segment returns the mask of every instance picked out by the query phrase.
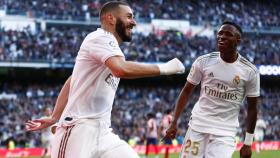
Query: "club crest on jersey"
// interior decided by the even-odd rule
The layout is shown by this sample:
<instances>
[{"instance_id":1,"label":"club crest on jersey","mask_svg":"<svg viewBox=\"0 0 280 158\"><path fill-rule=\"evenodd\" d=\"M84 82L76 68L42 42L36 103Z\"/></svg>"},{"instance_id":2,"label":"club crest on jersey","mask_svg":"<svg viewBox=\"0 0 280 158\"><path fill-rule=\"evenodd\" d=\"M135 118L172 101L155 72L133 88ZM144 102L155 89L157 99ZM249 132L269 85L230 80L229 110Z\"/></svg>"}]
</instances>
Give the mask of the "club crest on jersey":
<instances>
[{"instance_id":1,"label":"club crest on jersey","mask_svg":"<svg viewBox=\"0 0 280 158\"><path fill-rule=\"evenodd\" d=\"M208 74L208 77L214 77L214 76L213 72L212 72Z\"/></svg>"},{"instance_id":2,"label":"club crest on jersey","mask_svg":"<svg viewBox=\"0 0 280 158\"><path fill-rule=\"evenodd\" d=\"M116 43L114 41L110 41L109 44L110 46L115 48L116 47L117 47Z\"/></svg>"},{"instance_id":3,"label":"club crest on jersey","mask_svg":"<svg viewBox=\"0 0 280 158\"><path fill-rule=\"evenodd\" d=\"M233 80L233 83L237 85L240 83L240 77L237 75L236 75Z\"/></svg>"}]
</instances>

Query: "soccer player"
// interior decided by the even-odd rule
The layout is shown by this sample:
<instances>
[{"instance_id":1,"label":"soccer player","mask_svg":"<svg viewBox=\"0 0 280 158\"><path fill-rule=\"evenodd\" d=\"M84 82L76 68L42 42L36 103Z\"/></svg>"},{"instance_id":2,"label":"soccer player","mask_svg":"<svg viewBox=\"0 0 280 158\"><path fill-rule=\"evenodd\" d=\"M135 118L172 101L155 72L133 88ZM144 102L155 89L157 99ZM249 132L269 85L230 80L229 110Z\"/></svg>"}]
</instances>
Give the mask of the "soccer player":
<instances>
[{"instance_id":1,"label":"soccer player","mask_svg":"<svg viewBox=\"0 0 280 158\"><path fill-rule=\"evenodd\" d=\"M127 3L119 1L112 1L104 4L101 9L100 14L101 28L87 35L80 47L72 74L65 83L60 92L51 119L39 119L26 122L27 130L32 131L38 130L53 125L58 121L53 143L52 144L51 158L90 158L94 157L111 158L122 158L126 157L133 158L140 158L137 154L126 142L122 140L115 134L111 131L111 114L113 102L120 78L135 78L175 74L184 72L184 66L177 58L162 64L147 64L136 62L126 61L124 55L119 46L120 43L130 41L132 37L132 30L136 23L132 10Z\"/></svg>"},{"instance_id":2,"label":"soccer player","mask_svg":"<svg viewBox=\"0 0 280 158\"><path fill-rule=\"evenodd\" d=\"M158 140L158 134L157 127L156 118L154 113L148 113L147 118L148 119L147 122L146 139L146 153L145 151L146 158L148 157L150 147L152 147L149 145L153 145L153 146L155 150L155 152L156 158L158 158L158 146L157 148L158 143L157 138Z\"/></svg>"},{"instance_id":3,"label":"soccer player","mask_svg":"<svg viewBox=\"0 0 280 158\"><path fill-rule=\"evenodd\" d=\"M172 121L172 111L171 109L167 109L164 113L164 115L161 121L161 122L159 130L160 135L163 136L167 133L166 132ZM165 147L165 158L168 158L169 156L169 146L172 145L172 139L168 138L166 139L164 139L163 142L166 146Z\"/></svg>"},{"instance_id":4,"label":"soccer player","mask_svg":"<svg viewBox=\"0 0 280 158\"><path fill-rule=\"evenodd\" d=\"M200 96L193 109L189 124L189 128L186 133L184 143L180 154L180 158L200 158L204 157L211 158L231 158L236 146L234 137L238 126L238 116L240 107L246 96L248 105L247 110L247 130L244 143L240 151L241 158L247 158L251 157L251 148L257 115L257 99L260 94L260 85L259 74L255 66L248 61L237 52L237 47L241 40L242 32L241 27L232 22L224 22L219 29L217 33L217 45L220 52L215 52L198 57L193 64L189 74L188 73L187 81L179 96L175 109L173 120L163 139L170 138L175 138L177 127L177 122L181 113L186 105L190 95L196 85L201 84Z\"/></svg>"},{"instance_id":5,"label":"soccer player","mask_svg":"<svg viewBox=\"0 0 280 158\"><path fill-rule=\"evenodd\" d=\"M41 132L41 136L42 146L44 149L43 158L47 156L48 152L51 147L51 143L53 135L52 135L51 131L51 127L50 127L43 129ZM42 117L42 119L48 119L46 118L51 117L52 112L51 108L47 107L46 107L44 111L44 115L46 116Z\"/></svg>"},{"instance_id":6,"label":"soccer player","mask_svg":"<svg viewBox=\"0 0 280 158\"><path fill-rule=\"evenodd\" d=\"M263 140L265 132L266 126L266 122L263 120L262 115L259 115L259 118L257 120L255 130L254 140L259 143L256 143L256 152L259 153L261 151L260 144Z\"/></svg>"}]
</instances>

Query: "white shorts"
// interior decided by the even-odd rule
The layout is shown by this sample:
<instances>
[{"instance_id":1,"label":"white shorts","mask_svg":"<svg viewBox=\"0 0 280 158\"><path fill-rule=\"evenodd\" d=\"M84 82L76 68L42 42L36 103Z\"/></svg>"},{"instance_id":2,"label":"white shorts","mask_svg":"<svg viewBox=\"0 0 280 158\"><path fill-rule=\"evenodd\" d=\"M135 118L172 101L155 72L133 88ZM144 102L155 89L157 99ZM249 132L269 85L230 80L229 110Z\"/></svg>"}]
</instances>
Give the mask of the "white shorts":
<instances>
[{"instance_id":1,"label":"white shorts","mask_svg":"<svg viewBox=\"0 0 280 158\"><path fill-rule=\"evenodd\" d=\"M119 138L116 134L112 133L111 129L107 126L101 121L94 121L96 122L90 121L92 122L85 122L78 124L66 127L58 127L55 134L52 144L51 158L139 158L138 154L124 141Z\"/></svg>"},{"instance_id":2,"label":"white shorts","mask_svg":"<svg viewBox=\"0 0 280 158\"><path fill-rule=\"evenodd\" d=\"M189 128L186 134L184 141L184 143L181 150L180 157L181 158L231 158L236 146L234 137L224 136L220 136L209 134L197 132Z\"/></svg>"},{"instance_id":3,"label":"white shorts","mask_svg":"<svg viewBox=\"0 0 280 158\"><path fill-rule=\"evenodd\" d=\"M42 147L45 148L49 148L51 145L51 140L49 139L46 139L42 140Z\"/></svg>"}]
</instances>

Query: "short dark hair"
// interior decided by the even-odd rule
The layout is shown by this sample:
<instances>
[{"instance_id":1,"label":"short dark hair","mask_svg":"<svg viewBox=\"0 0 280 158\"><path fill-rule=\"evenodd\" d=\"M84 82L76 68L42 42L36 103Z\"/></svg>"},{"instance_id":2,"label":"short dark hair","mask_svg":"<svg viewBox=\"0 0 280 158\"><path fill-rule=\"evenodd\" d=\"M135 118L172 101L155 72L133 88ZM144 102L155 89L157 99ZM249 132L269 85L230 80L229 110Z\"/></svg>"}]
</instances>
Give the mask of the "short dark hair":
<instances>
[{"instance_id":1,"label":"short dark hair","mask_svg":"<svg viewBox=\"0 0 280 158\"><path fill-rule=\"evenodd\" d=\"M155 114L151 112L147 114L147 118L150 119L151 118L155 118Z\"/></svg>"},{"instance_id":2,"label":"short dark hair","mask_svg":"<svg viewBox=\"0 0 280 158\"><path fill-rule=\"evenodd\" d=\"M122 5L129 6L129 4L123 1L111 1L107 2L104 4L103 5L101 8L99 15L101 19L101 16L109 11L115 10L115 9L119 8L119 5Z\"/></svg>"},{"instance_id":3,"label":"short dark hair","mask_svg":"<svg viewBox=\"0 0 280 158\"><path fill-rule=\"evenodd\" d=\"M166 109L164 113L166 114L170 114L172 111L172 109L167 109L167 111Z\"/></svg>"},{"instance_id":4,"label":"short dark hair","mask_svg":"<svg viewBox=\"0 0 280 158\"><path fill-rule=\"evenodd\" d=\"M242 36L243 32L240 26L237 24L233 22L229 21L225 21L221 24L224 25L226 24L234 26L240 33Z\"/></svg>"}]
</instances>

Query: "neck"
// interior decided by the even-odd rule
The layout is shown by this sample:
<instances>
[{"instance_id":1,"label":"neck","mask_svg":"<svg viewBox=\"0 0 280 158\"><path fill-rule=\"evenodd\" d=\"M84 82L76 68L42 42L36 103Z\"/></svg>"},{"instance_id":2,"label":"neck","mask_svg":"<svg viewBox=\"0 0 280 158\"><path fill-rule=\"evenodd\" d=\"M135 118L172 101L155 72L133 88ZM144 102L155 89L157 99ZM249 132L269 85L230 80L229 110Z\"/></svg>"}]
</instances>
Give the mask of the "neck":
<instances>
[{"instance_id":1,"label":"neck","mask_svg":"<svg viewBox=\"0 0 280 158\"><path fill-rule=\"evenodd\" d=\"M109 27L105 25L102 25L101 28L106 31L112 33L115 38L117 39L118 43L118 44L122 43L122 39L120 38L118 34L115 30L116 29L112 29L112 27Z\"/></svg>"},{"instance_id":2,"label":"neck","mask_svg":"<svg viewBox=\"0 0 280 158\"><path fill-rule=\"evenodd\" d=\"M228 63L232 63L236 61L238 57L238 55L237 51L233 51L231 52L220 52L220 56L222 59L223 60Z\"/></svg>"}]
</instances>

